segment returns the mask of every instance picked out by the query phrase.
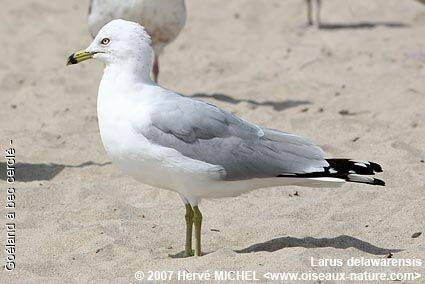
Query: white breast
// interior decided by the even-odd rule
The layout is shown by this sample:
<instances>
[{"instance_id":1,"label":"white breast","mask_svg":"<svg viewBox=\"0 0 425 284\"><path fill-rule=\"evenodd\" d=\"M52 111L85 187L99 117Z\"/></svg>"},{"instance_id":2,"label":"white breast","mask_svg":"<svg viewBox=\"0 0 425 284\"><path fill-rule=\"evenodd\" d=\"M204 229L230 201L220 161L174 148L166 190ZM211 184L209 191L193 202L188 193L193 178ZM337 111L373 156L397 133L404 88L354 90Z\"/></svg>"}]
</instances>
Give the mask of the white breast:
<instances>
[{"instance_id":1,"label":"white breast","mask_svg":"<svg viewBox=\"0 0 425 284\"><path fill-rule=\"evenodd\" d=\"M200 189L205 189L205 184L213 180L219 180L220 174L218 167L213 165L185 157L179 152L173 149L160 146L153 144L142 135L140 129L150 124L150 113L155 110L152 101L156 101L160 98L153 99L148 90L139 92L133 96L126 92L118 96L114 85L101 85L98 98L98 119L100 132L103 144L112 162L128 175L143 183L162 188L173 190L187 195L187 190Z\"/></svg>"}]
</instances>

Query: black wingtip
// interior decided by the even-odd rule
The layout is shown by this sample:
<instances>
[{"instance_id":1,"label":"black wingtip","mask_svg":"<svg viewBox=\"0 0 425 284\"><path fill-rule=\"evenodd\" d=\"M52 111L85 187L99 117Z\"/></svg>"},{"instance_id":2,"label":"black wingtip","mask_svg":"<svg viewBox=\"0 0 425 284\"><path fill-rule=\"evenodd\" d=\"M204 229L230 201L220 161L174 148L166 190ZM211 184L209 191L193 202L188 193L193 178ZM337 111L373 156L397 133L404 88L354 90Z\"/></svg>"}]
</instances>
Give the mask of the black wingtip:
<instances>
[{"instance_id":1,"label":"black wingtip","mask_svg":"<svg viewBox=\"0 0 425 284\"><path fill-rule=\"evenodd\" d=\"M297 177L308 178L327 177L331 177L345 180L348 182L360 183L373 185L384 186L386 185L384 181L370 176L383 171L381 166L378 164L373 162L348 159L325 159L329 164L329 166L323 168L323 171L304 173L283 174L279 174L278 177Z\"/></svg>"},{"instance_id":2,"label":"black wingtip","mask_svg":"<svg viewBox=\"0 0 425 284\"><path fill-rule=\"evenodd\" d=\"M374 178L373 185L386 186L386 183L382 180Z\"/></svg>"},{"instance_id":3,"label":"black wingtip","mask_svg":"<svg viewBox=\"0 0 425 284\"><path fill-rule=\"evenodd\" d=\"M372 169L376 172L383 172L383 170L381 166L381 165L378 164L373 162L370 162L370 165L374 168Z\"/></svg>"},{"instance_id":4,"label":"black wingtip","mask_svg":"<svg viewBox=\"0 0 425 284\"><path fill-rule=\"evenodd\" d=\"M337 159L325 159L333 169L340 173L351 173L353 172L357 174L364 175L373 175L376 173L384 172L380 164L374 162L351 159L335 158Z\"/></svg>"}]
</instances>

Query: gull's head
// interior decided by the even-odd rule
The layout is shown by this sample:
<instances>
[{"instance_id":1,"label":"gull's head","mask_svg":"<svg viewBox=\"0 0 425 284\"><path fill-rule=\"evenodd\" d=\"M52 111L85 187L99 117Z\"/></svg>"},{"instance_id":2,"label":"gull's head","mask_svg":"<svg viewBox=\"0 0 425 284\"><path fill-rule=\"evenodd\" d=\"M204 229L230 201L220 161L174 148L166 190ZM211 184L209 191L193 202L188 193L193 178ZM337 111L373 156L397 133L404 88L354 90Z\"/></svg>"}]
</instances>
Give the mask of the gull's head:
<instances>
[{"instance_id":1,"label":"gull's head","mask_svg":"<svg viewBox=\"0 0 425 284\"><path fill-rule=\"evenodd\" d=\"M144 63L150 64L151 52L150 42L151 43L150 37L145 30L140 24L134 22L117 19L119 20L114 20L103 26L89 47L84 50L76 52L69 57L67 65L80 63L81 62L92 58L101 60L107 64L118 63L130 59L140 61L148 61Z\"/></svg>"}]
</instances>

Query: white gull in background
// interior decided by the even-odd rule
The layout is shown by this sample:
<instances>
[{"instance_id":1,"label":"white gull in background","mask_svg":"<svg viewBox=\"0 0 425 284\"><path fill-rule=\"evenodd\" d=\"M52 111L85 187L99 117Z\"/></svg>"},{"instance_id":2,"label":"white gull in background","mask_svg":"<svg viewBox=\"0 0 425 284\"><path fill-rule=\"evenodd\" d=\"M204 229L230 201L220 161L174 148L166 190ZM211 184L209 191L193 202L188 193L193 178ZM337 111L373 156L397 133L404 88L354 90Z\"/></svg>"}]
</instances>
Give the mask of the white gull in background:
<instances>
[{"instance_id":1,"label":"white gull in background","mask_svg":"<svg viewBox=\"0 0 425 284\"><path fill-rule=\"evenodd\" d=\"M103 61L106 65L99 89L98 100L98 119L102 141L111 160L123 171L143 183L177 192L186 205L186 237L185 256L192 256L192 227L195 226L195 255L201 255L201 231L202 215L198 206L201 199L210 198L232 197L259 188L289 185L316 187L338 186L346 182L356 182L377 185L385 185L383 181L370 177L376 172L382 172L381 167L377 163L344 159L326 159L322 150L317 146L299 136L255 125L213 105L182 96L174 92L161 87L152 81L149 75L151 60L150 39L143 27L136 23L122 20L114 20L103 27L87 49L74 53L69 57L68 64L74 64L93 58Z\"/></svg>"},{"instance_id":2,"label":"white gull in background","mask_svg":"<svg viewBox=\"0 0 425 284\"><path fill-rule=\"evenodd\" d=\"M133 21L139 23L144 26L151 38L154 55L154 59L152 71L154 77L154 81L157 82L159 73L159 56L162 52L165 46L174 40L178 35L184 26L186 18L185 0L122 0L118 1L114 0L91 0L90 3L88 25L89 23L89 31L94 39L101 27L114 19L121 19Z\"/></svg>"}]
</instances>

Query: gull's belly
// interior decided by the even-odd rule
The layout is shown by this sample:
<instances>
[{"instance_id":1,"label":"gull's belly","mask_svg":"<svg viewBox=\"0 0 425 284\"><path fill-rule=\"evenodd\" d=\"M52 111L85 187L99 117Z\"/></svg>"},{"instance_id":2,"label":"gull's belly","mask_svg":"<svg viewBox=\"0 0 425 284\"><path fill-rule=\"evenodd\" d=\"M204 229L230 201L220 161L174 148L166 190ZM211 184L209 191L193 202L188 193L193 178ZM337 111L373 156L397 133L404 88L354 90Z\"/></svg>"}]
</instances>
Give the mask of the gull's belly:
<instances>
[{"instance_id":1,"label":"gull's belly","mask_svg":"<svg viewBox=\"0 0 425 284\"><path fill-rule=\"evenodd\" d=\"M284 180L270 179L247 180L237 181L223 181L223 169L219 166L197 161L182 155L178 152L172 149L163 147L150 143L142 134L138 133L130 127L126 127L117 120L106 125L99 119L100 130L102 141L107 152L113 163L118 167L126 174L145 184L174 191L179 193L195 203L204 198L219 198L236 196L257 188L282 185Z\"/></svg>"},{"instance_id":2,"label":"gull's belly","mask_svg":"<svg viewBox=\"0 0 425 284\"><path fill-rule=\"evenodd\" d=\"M115 127L109 123L108 126L101 127L100 131L103 144L108 155L114 164L120 168L123 172L142 182L150 185L163 187L165 185L160 181L167 179L167 172L164 168L165 157L163 157L156 155L152 148L143 136L137 134L130 129L123 128L122 125Z\"/></svg>"},{"instance_id":3,"label":"gull's belly","mask_svg":"<svg viewBox=\"0 0 425 284\"><path fill-rule=\"evenodd\" d=\"M220 180L220 175L222 174L217 166L198 161L185 157L174 149L162 147L151 143L141 134L136 132L130 125L126 125L117 120L111 121L108 123L99 119L100 132L103 144L108 155L114 164L128 175L143 183L162 188L176 191L185 194L186 191L195 188L205 188L205 185Z\"/></svg>"}]
</instances>

